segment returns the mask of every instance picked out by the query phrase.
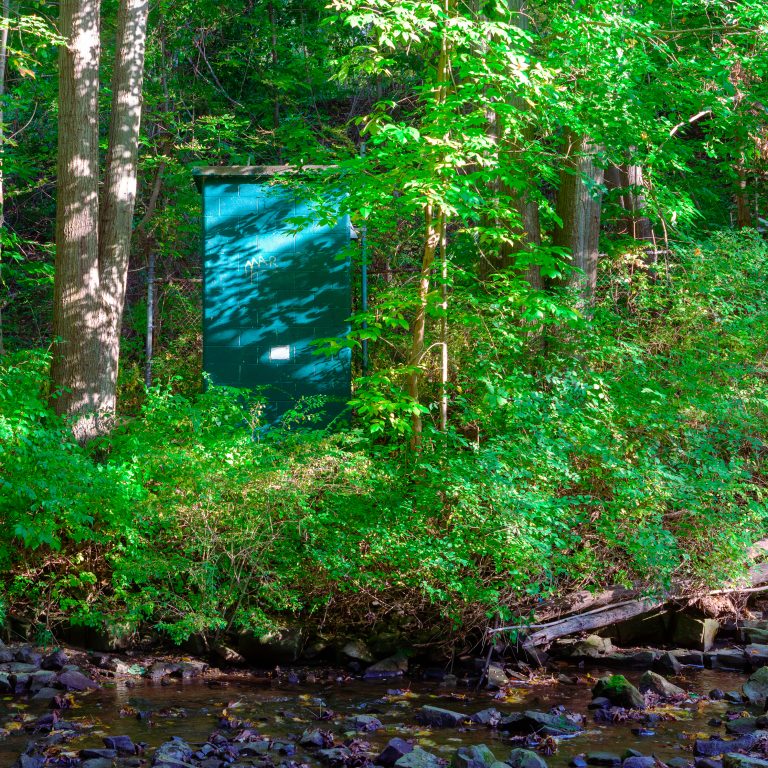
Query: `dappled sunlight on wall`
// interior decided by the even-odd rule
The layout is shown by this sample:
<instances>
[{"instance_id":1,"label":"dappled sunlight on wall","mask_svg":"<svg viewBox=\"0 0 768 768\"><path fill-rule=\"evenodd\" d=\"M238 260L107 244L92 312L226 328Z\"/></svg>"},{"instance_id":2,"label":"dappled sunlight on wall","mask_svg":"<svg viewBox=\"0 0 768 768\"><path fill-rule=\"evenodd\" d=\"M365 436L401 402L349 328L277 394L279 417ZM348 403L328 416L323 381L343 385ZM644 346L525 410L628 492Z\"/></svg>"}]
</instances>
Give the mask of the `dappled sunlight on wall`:
<instances>
[{"instance_id":1,"label":"dappled sunlight on wall","mask_svg":"<svg viewBox=\"0 0 768 768\"><path fill-rule=\"evenodd\" d=\"M234 177L225 176L226 169L216 168L211 176L203 168L197 172L204 198L204 336L203 367L214 383L247 388L262 388L268 402L268 417L273 420L304 396L319 395L327 396L326 414L329 419L343 411L350 396L351 356L348 348L333 356L315 354L314 340L346 335L351 308L349 259L343 257L350 240L349 217L340 217L334 225L315 223L297 231L296 217L311 216L309 206L284 187L272 186L263 174Z\"/></svg>"}]
</instances>

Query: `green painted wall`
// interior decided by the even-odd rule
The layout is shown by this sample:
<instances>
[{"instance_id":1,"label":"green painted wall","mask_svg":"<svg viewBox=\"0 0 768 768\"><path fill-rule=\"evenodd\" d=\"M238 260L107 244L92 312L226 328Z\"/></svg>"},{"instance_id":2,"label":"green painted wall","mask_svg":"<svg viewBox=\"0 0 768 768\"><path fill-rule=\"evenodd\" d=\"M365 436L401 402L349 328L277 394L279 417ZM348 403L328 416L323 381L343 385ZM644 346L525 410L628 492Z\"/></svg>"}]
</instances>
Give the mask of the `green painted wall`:
<instances>
[{"instance_id":1,"label":"green painted wall","mask_svg":"<svg viewBox=\"0 0 768 768\"><path fill-rule=\"evenodd\" d=\"M225 169L216 168L216 176L196 175L203 197L203 367L214 383L247 388L262 388L269 402L268 418L271 422L304 395L327 395L326 419L339 415L350 396L351 350L346 350L330 358L312 354L314 339L347 334L351 309L350 260L337 258L346 252L350 238L349 217L341 217L333 228L316 223L295 235L296 224L286 220L309 213L309 207L287 190L270 185L268 176L224 177Z\"/></svg>"}]
</instances>

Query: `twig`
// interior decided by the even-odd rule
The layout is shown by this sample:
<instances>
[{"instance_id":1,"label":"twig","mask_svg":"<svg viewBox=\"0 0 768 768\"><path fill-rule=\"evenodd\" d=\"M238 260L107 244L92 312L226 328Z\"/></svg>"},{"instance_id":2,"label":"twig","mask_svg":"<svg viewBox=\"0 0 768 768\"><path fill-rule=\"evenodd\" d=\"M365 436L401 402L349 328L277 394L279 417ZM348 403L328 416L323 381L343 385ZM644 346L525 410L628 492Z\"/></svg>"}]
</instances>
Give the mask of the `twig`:
<instances>
[{"instance_id":1,"label":"twig","mask_svg":"<svg viewBox=\"0 0 768 768\"><path fill-rule=\"evenodd\" d=\"M692 125L698 122L704 118L713 115L713 109L707 109L699 112L691 117L686 121L683 121L679 123L671 129L669 134L671 138L676 135L680 129L686 125Z\"/></svg>"}]
</instances>

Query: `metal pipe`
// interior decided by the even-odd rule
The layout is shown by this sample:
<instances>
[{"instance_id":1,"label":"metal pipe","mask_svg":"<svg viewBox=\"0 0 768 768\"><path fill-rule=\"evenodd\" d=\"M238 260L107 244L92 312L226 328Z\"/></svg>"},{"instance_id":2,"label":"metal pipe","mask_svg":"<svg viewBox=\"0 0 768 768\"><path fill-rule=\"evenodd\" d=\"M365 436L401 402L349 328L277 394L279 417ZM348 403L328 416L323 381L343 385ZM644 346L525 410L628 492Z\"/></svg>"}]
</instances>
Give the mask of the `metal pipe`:
<instances>
[{"instance_id":1,"label":"metal pipe","mask_svg":"<svg viewBox=\"0 0 768 768\"><path fill-rule=\"evenodd\" d=\"M148 256L147 287L147 326L145 346L145 383L148 388L152 383L152 368L153 346L154 324L154 302L155 266L155 257L154 250L150 249Z\"/></svg>"}]
</instances>

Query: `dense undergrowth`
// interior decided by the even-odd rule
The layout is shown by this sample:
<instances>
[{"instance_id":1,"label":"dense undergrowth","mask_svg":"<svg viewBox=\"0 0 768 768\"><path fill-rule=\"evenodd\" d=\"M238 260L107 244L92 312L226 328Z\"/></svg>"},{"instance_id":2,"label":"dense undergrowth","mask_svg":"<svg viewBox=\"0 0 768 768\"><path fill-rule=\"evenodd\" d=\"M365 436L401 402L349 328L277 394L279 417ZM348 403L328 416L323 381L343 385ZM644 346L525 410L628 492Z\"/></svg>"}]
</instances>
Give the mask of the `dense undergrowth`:
<instances>
[{"instance_id":1,"label":"dense undergrowth","mask_svg":"<svg viewBox=\"0 0 768 768\"><path fill-rule=\"evenodd\" d=\"M429 633L451 625L466 631L497 617L525 617L540 600L577 588L638 581L657 591L679 581L697 588L744 574L749 545L767 532L765 438L768 433L768 302L764 289L768 250L756 233L722 233L700 245L681 247L655 271L645 268L638 256L621 251L602 260L601 297L592 319L535 335L524 323L515 331L522 342L493 353L496 364L489 366L488 338L467 329L469 354L458 365L452 430L446 436L430 433L418 455L394 439L373 438L364 423L332 434L303 428L300 414L282 429L263 433L258 428L258 409L235 391L214 388L191 398L166 385L151 390L139 416L123 423L107 441L82 449L46 405L47 355L41 352L10 353L0 363L0 568L6 609L54 629L59 622L156 627L178 642L192 634L248 629L261 633L297 615L319 627L357 632L377 623Z\"/></svg>"}]
</instances>

